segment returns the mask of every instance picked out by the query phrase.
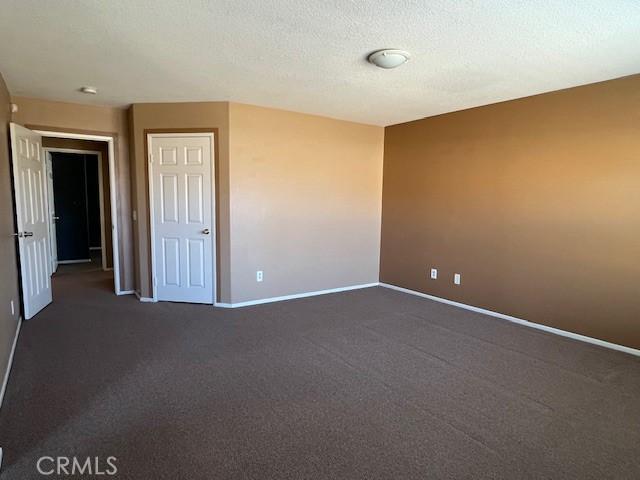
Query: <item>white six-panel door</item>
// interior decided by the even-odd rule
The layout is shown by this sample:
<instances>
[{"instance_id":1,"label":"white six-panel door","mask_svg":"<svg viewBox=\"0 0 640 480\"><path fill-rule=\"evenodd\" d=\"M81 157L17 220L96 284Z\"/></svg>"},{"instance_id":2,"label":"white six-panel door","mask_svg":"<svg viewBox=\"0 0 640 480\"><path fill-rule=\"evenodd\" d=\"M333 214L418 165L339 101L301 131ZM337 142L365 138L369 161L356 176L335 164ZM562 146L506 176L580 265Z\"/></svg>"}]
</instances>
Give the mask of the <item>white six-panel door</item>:
<instances>
[{"instance_id":1,"label":"white six-panel door","mask_svg":"<svg viewBox=\"0 0 640 480\"><path fill-rule=\"evenodd\" d=\"M11 123L10 127L12 151L12 160L17 221L22 290L24 309L24 318L29 319L52 301L48 198L47 187L47 171L40 135L19 125Z\"/></svg>"},{"instance_id":2,"label":"white six-panel door","mask_svg":"<svg viewBox=\"0 0 640 480\"><path fill-rule=\"evenodd\" d=\"M151 207L153 272L156 300L213 304L214 300L214 268L213 175L213 134L149 134L148 143L150 155L150 191Z\"/></svg>"}]
</instances>

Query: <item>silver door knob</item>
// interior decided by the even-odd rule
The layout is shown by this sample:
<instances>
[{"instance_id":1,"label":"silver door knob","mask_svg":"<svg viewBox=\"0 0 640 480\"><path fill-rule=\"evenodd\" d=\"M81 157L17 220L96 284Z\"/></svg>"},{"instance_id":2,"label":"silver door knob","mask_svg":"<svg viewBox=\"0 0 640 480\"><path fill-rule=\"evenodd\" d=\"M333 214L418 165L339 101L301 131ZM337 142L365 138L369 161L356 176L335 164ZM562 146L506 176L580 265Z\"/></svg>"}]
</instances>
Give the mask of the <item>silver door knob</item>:
<instances>
[{"instance_id":1,"label":"silver door knob","mask_svg":"<svg viewBox=\"0 0 640 480\"><path fill-rule=\"evenodd\" d=\"M54 216L51 218L55 221L59 220L61 218L58 216Z\"/></svg>"},{"instance_id":2,"label":"silver door knob","mask_svg":"<svg viewBox=\"0 0 640 480\"><path fill-rule=\"evenodd\" d=\"M202 233L206 235L209 235L210 234L210 230L207 228L203 230Z\"/></svg>"},{"instance_id":3,"label":"silver door knob","mask_svg":"<svg viewBox=\"0 0 640 480\"><path fill-rule=\"evenodd\" d=\"M23 236L26 237L32 237L34 235L33 232L25 232L27 231L23 232Z\"/></svg>"}]
</instances>

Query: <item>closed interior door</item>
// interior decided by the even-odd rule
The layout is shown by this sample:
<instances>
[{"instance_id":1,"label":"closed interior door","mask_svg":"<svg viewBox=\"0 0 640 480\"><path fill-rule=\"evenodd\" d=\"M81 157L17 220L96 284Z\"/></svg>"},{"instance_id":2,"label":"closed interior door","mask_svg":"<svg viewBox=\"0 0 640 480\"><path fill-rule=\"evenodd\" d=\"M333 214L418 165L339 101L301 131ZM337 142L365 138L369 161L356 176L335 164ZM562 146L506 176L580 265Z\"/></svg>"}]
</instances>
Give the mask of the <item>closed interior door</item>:
<instances>
[{"instance_id":1,"label":"closed interior door","mask_svg":"<svg viewBox=\"0 0 640 480\"><path fill-rule=\"evenodd\" d=\"M213 200L213 134L159 134L149 136L151 197L152 209L152 232L155 292L157 300L189 302L210 304L214 302L214 276L213 253L214 243Z\"/></svg>"},{"instance_id":2,"label":"closed interior door","mask_svg":"<svg viewBox=\"0 0 640 480\"><path fill-rule=\"evenodd\" d=\"M50 247L48 195L47 191L46 166L40 135L19 125L11 123L10 127L12 150L12 161L17 223L22 292L25 319L31 318L52 301Z\"/></svg>"}]
</instances>

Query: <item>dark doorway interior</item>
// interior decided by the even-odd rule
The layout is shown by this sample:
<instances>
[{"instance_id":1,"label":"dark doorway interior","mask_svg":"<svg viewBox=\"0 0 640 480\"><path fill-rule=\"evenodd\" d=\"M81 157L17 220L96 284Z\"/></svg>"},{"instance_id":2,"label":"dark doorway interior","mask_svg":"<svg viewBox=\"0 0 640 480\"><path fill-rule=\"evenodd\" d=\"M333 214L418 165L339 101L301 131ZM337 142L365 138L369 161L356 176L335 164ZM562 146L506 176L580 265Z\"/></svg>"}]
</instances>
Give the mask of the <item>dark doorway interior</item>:
<instances>
[{"instance_id":1,"label":"dark doorway interior","mask_svg":"<svg viewBox=\"0 0 640 480\"><path fill-rule=\"evenodd\" d=\"M92 253L101 249L101 233L98 156L73 153L52 152L53 189L56 220L56 237L58 263L92 262Z\"/></svg>"}]
</instances>

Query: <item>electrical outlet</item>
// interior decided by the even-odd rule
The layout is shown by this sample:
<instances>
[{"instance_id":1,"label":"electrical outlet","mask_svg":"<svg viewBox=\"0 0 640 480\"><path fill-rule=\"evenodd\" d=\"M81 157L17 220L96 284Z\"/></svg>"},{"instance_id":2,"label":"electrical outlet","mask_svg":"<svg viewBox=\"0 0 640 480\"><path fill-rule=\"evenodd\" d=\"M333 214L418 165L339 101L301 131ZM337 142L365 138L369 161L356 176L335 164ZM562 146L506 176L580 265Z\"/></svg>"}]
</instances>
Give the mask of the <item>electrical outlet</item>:
<instances>
[{"instance_id":1,"label":"electrical outlet","mask_svg":"<svg viewBox=\"0 0 640 480\"><path fill-rule=\"evenodd\" d=\"M438 272L437 269L433 268L432 268L430 272L430 278L433 279L437 279Z\"/></svg>"},{"instance_id":2,"label":"electrical outlet","mask_svg":"<svg viewBox=\"0 0 640 480\"><path fill-rule=\"evenodd\" d=\"M461 275L457 273L455 273L454 276L454 284L456 285L460 285L461 283Z\"/></svg>"},{"instance_id":3,"label":"electrical outlet","mask_svg":"<svg viewBox=\"0 0 640 480\"><path fill-rule=\"evenodd\" d=\"M11 315L13 316L15 315L15 311L14 302L13 300L10 301Z\"/></svg>"},{"instance_id":4,"label":"electrical outlet","mask_svg":"<svg viewBox=\"0 0 640 480\"><path fill-rule=\"evenodd\" d=\"M257 271L256 274L256 281L258 282L262 282L263 280L263 271Z\"/></svg>"}]
</instances>

